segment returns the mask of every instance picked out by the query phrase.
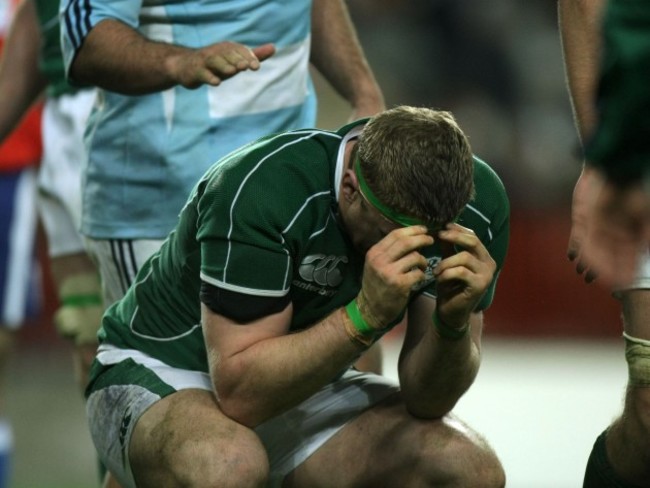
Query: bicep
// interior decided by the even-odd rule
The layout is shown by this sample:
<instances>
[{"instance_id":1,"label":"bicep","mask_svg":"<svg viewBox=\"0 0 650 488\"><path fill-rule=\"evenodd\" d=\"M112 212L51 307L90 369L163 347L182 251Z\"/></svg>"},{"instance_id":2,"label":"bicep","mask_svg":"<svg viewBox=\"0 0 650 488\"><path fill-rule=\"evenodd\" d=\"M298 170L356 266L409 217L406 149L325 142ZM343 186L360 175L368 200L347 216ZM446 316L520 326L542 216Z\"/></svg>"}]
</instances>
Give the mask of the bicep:
<instances>
[{"instance_id":1,"label":"bicep","mask_svg":"<svg viewBox=\"0 0 650 488\"><path fill-rule=\"evenodd\" d=\"M107 44L108 50L103 54L110 55L117 42L130 41L122 36L134 33L139 24L139 18L142 1L138 0L107 1L103 0L70 0L61 11L61 28L63 55L66 68L66 72L70 73L72 64L78 65L77 56L93 49L97 40L107 36L112 36ZM117 35L109 28L116 24L121 24L116 28L121 29ZM106 26L106 22L113 25ZM132 31L125 31L128 27ZM101 30L96 28L101 26Z\"/></svg>"}]
</instances>

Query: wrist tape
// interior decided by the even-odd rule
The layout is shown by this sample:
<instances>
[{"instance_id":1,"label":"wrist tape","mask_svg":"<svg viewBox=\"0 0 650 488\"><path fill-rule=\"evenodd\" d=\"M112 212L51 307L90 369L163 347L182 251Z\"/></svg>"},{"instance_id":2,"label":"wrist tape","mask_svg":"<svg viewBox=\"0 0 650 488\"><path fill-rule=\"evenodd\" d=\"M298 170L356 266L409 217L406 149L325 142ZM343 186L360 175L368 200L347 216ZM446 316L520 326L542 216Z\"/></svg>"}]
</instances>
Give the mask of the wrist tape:
<instances>
[{"instance_id":1,"label":"wrist tape","mask_svg":"<svg viewBox=\"0 0 650 488\"><path fill-rule=\"evenodd\" d=\"M626 343L625 354L628 365L629 386L640 387L650 387L650 341L631 336L625 332L622 333Z\"/></svg>"},{"instance_id":2,"label":"wrist tape","mask_svg":"<svg viewBox=\"0 0 650 488\"><path fill-rule=\"evenodd\" d=\"M346 332L353 343L364 348L368 348L374 343L376 336L376 331L365 321L360 312L356 300L353 300L345 307L343 320Z\"/></svg>"},{"instance_id":3,"label":"wrist tape","mask_svg":"<svg viewBox=\"0 0 650 488\"><path fill-rule=\"evenodd\" d=\"M101 283L95 272L71 276L64 281L59 292L60 306L54 316L54 324L60 335L73 341L76 345L91 344L97 344L97 333L100 327L104 310L101 292Z\"/></svg>"}]
</instances>

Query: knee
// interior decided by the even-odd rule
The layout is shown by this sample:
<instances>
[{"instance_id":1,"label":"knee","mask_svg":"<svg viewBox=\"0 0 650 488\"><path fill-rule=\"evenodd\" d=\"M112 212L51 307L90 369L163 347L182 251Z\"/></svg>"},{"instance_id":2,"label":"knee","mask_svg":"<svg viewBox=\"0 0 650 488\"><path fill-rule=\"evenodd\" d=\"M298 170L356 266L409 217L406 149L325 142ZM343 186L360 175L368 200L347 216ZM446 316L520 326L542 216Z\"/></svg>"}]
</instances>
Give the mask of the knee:
<instances>
[{"instance_id":1,"label":"knee","mask_svg":"<svg viewBox=\"0 0 650 488\"><path fill-rule=\"evenodd\" d=\"M175 449L173 459L174 465L181 469L176 470L176 481L175 486L189 486L197 488L218 486L225 488L253 488L265 486L268 478L269 470L268 460L265 451L256 439L255 442L237 443L189 441Z\"/></svg>"},{"instance_id":2,"label":"knee","mask_svg":"<svg viewBox=\"0 0 650 488\"><path fill-rule=\"evenodd\" d=\"M442 422L456 424L442 436L436 435L429 444L431 448L422 450L425 459L421 459L421 464L425 472L425 476L428 481L428 486L451 486L481 488L501 488L505 486L506 479L504 470L501 463L493 450L481 436L454 420L446 419Z\"/></svg>"}]
</instances>

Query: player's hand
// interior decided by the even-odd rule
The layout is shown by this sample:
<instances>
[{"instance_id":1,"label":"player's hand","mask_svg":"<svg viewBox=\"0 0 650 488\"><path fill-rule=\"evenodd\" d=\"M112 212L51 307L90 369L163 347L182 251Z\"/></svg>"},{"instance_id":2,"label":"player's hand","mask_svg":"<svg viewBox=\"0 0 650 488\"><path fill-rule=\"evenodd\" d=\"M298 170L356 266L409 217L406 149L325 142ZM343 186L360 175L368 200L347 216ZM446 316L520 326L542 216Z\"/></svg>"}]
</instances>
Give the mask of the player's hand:
<instances>
[{"instance_id":1,"label":"player's hand","mask_svg":"<svg viewBox=\"0 0 650 488\"><path fill-rule=\"evenodd\" d=\"M469 321L470 315L476 307L492 281L496 268L496 263L473 231L458 224L449 224L438 233L439 241L443 251L443 258L433 271L437 281L437 309L438 315L443 322L451 327L461 328Z\"/></svg>"},{"instance_id":2,"label":"player's hand","mask_svg":"<svg viewBox=\"0 0 650 488\"><path fill-rule=\"evenodd\" d=\"M213 86L217 86L223 81L243 71L250 70L259 70L261 62L272 56L275 52L274 44L266 44L252 49L239 43L226 41L214 44L175 56L170 60L172 76L182 86L193 89L205 84Z\"/></svg>"},{"instance_id":3,"label":"player's hand","mask_svg":"<svg viewBox=\"0 0 650 488\"><path fill-rule=\"evenodd\" d=\"M573 195L571 213L571 227L567 251L567 255L570 261L575 263L577 273L582 276L587 283L590 283L596 279L597 275L597 271L585 261L582 251L582 244L586 242L588 230L587 225L590 201L593 199L593 193L598 190L594 186L598 183L593 176L593 170L585 165L575 185Z\"/></svg>"},{"instance_id":4,"label":"player's hand","mask_svg":"<svg viewBox=\"0 0 650 488\"><path fill-rule=\"evenodd\" d=\"M399 316L406 307L411 290L413 286L425 279L425 271L428 263L426 259L418 250L433 244L434 238L427 233L427 227L417 225L397 229L391 232L379 242L370 248L366 255L362 281L362 287L357 299L357 304L362 315L368 324L378 330L384 329Z\"/></svg>"},{"instance_id":5,"label":"player's hand","mask_svg":"<svg viewBox=\"0 0 650 488\"><path fill-rule=\"evenodd\" d=\"M587 263L597 263L600 278L608 284L614 286L627 285L634 279L642 254L646 252L650 243L650 196L641 183L631 183L624 188L608 180L599 171L595 170L591 178L595 181L593 185L594 192L587 211L586 239L582 245L582 255Z\"/></svg>"}]
</instances>

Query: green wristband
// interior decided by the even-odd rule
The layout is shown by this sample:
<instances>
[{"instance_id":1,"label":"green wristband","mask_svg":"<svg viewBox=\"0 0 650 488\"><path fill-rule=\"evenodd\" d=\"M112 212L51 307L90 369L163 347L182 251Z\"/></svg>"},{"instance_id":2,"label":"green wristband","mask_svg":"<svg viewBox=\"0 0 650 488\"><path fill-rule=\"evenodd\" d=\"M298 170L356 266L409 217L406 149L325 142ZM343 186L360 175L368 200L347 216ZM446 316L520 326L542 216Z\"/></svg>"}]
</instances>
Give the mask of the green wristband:
<instances>
[{"instance_id":1,"label":"green wristband","mask_svg":"<svg viewBox=\"0 0 650 488\"><path fill-rule=\"evenodd\" d=\"M364 319L361 314L357 304L356 299L353 299L346 307L346 311L355 329L361 334L365 336L375 335L376 330L369 325Z\"/></svg>"},{"instance_id":2,"label":"green wristband","mask_svg":"<svg viewBox=\"0 0 650 488\"><path fill-rule=\"evenodd\" d=\"M437 332L438 336L444 339L452 341L457 341L463 338L469 332L470 323L468 322L461 328L454 328L450 327L443 322L438 315L437 310L432 314L432 319Z\"/></svg>"},{"instance_id":3,"label":"green wristband","mask_svg":"<svg viewBox=\"0 0 650 488\"><path fill-rule=\"evenodd\" d=\"M78 308L98 305L102 305L102 297L98 294L78 294L76 295L69 295L61 297L60 301L61 305L71 307Z\"/></svg>"}]
</instances>

